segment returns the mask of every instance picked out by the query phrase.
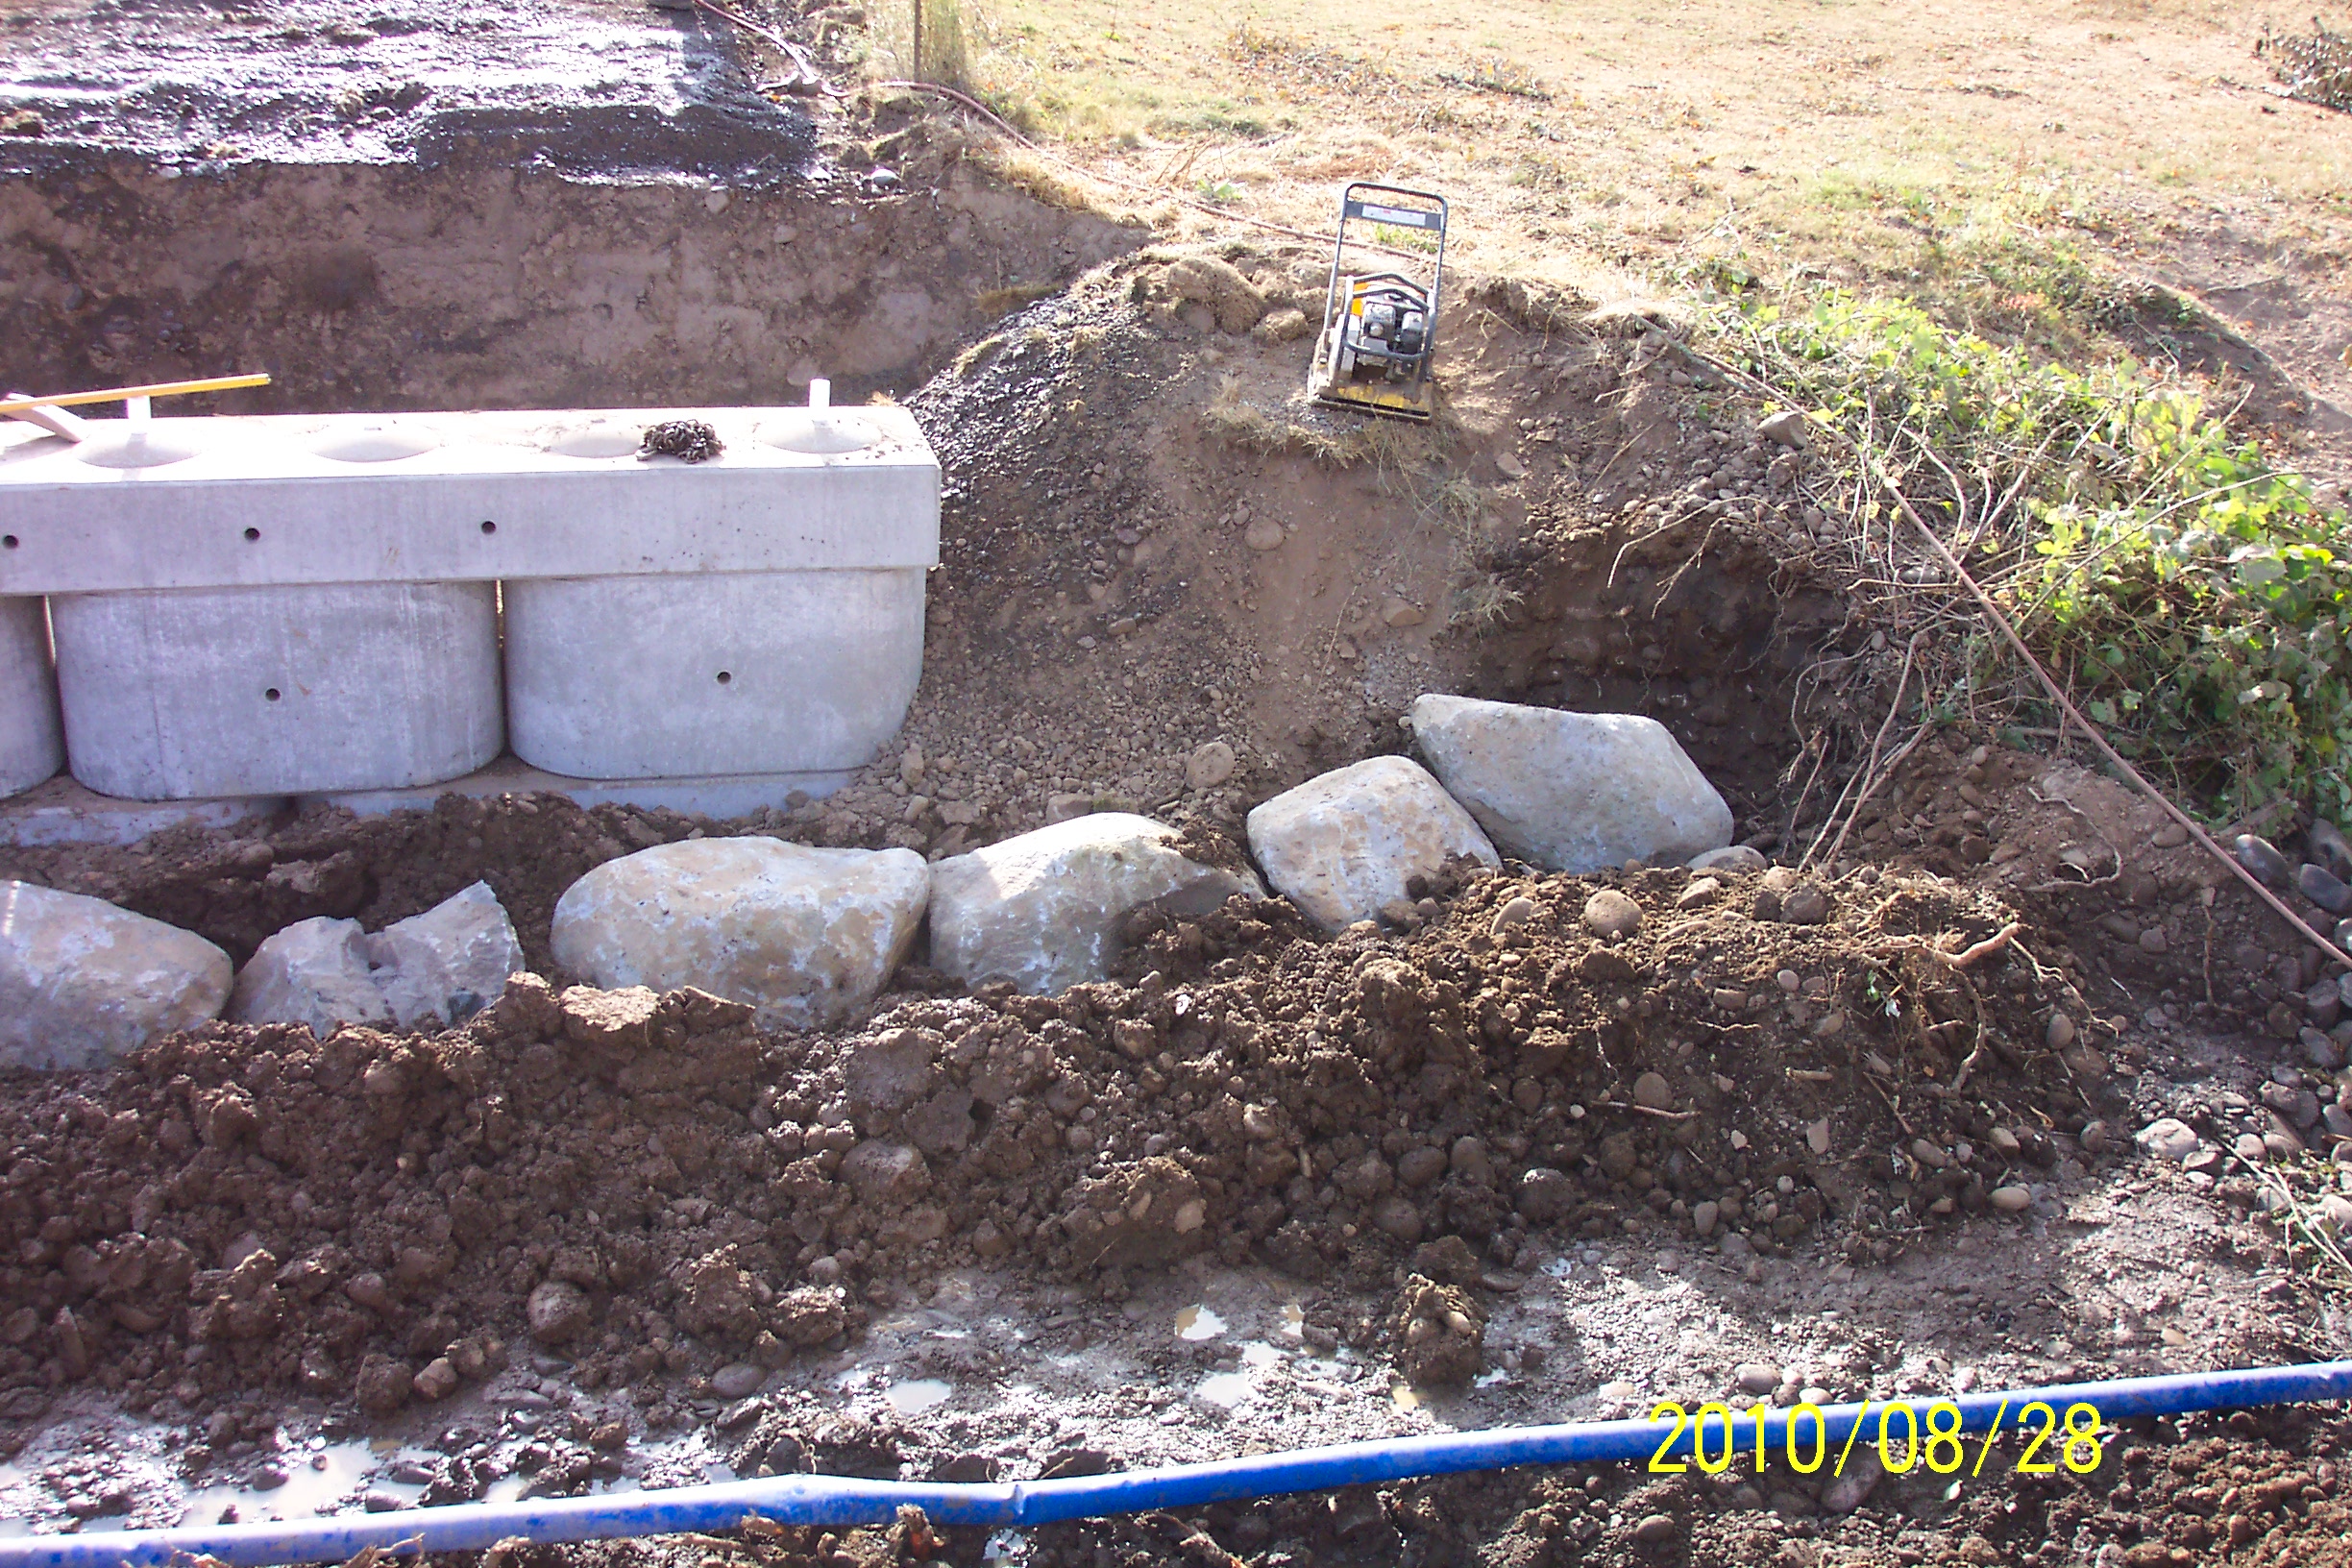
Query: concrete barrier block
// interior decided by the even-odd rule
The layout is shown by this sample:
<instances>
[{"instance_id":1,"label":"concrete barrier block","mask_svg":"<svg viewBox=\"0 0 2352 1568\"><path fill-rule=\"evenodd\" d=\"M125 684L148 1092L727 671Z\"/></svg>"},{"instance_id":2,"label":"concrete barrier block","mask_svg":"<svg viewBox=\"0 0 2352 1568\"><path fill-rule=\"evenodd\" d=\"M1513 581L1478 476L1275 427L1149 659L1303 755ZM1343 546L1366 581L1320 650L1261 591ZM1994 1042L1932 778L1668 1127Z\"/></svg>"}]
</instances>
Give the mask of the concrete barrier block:
<instances>
[{"instance_id":1,"label":"concrete barrier block","mask_svg":"<svg viewBox=\"0 0 2352 1568\"><path fill-rule=\"evenodd\" d=\"M154 419L141 444L121 421L93 422L98 434L79 445L10 421L0 431L0 525L18 544L0 552L0 596L206 587L928 567L938 563L938 463L906 409L697 409ZM703 463L636 456L643 429L677 418L711 425L723 450Z\"/></svg>"},{"instance_id":2,"label":"concrete barrier block","mask_svg":"<svg viewBox=\"0 0 2352 1568\"><path fill-rule=\"evenodd\" d=\"M159 802L128 801L96 794L67 773L61 773L0 803L0 845L30 846L81 844L132 845L159 833L185 827L224 829L242 823L263 821L288 806L288 797L265 796Z\"/></svg>"},{"instance_id":3,"label":"concrete barrier block","mask_svg":"<svg viewBox=\"0 0 2352 1568\"><path fill-rule=\"evenodd\" d=\"M867 762L899 726L921 672L925 575L920 570L842 571L686 576L659 576L511 582L505 587L507 688L512 747L522 760L553 773L590 780L853 770Z\"/></svg>"},{"instance_id":4,"label":"concrete barrier block","mask_svg":"<svg viewBox=\"0 0 2352 1568\"><path fill-rule=\"evenodd\" d=\"M0 598L0 797L16 795L54 776L63 765L62 736L43 603L38 598Z\"/></svg>"},{"instance_id":5,"label":"concrete barrier block","mask_svg":"<svg viewBox=\"0 0 2352 1568\"><path fill-rule=\"evenodd\" d=\"M924 573L938 562L939 464L906 409L815 407L265 417L97 422L80 444L31 429L0 429L0 596L51 596L68 766L92 790L145 800L268 795L381 797L459 778L499 754L502 723L492 583L505 585L516 755L550 773L590 781L690 780L713 799L832 779L864 764L898 726L920 672ZM649 429L681 419L707 425L718 440L703 461L640 451Z\"/></svg>"},{"instance_id":6,"label":"concrete barrier block","mask_svg":"<svg viewBox=\"0 0 2352 1568\"><path fill-rule=\"evenodd\" d=\"M397 583L66 595L52 600L68 758L75 777L102 795L148 800L388 788L437 782L469 772L500 754L503 737L494 586L486 583Z\"/></svg>"}]
</instances>

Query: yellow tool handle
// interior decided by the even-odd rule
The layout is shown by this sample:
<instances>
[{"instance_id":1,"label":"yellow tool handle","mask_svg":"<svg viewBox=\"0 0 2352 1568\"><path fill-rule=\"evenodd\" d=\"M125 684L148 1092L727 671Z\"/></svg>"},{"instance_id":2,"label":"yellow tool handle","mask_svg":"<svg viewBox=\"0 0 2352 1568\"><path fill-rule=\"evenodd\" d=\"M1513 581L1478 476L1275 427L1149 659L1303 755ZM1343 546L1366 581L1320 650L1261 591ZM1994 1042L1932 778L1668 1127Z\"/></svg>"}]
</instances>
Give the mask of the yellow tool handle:
<instances>
[{"instance_id":1,"label":"yellow tool handle","mask_svg":"<svg viewBox=\"0 0 2352 1568\"><path fill-rule=\"evenodd\" d=\"M105 390L71 393L0 401L0 417L38 407L59 407L148 398L223 391L269 385L271 379L266 373L159 383Z\"/></svg>"}]
</instances>

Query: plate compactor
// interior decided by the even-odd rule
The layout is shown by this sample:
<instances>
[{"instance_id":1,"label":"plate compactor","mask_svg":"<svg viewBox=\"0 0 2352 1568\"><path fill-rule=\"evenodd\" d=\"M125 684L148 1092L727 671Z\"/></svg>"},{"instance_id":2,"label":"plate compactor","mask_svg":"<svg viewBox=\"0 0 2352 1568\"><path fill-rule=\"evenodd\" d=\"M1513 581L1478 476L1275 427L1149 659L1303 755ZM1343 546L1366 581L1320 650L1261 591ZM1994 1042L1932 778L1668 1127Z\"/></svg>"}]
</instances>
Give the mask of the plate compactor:
<instances>
[{"instance_id":1,"label":"plate compactor","mask_svg":"<svg viewBox=\"0 0 2352 1568\"><path fill-rule=\"evenodd\" d=\"M1321 332L1310 372L1310 393L1318 404L1372 414L1427 422L1434 411L1434 389L1429 373L1435 341L1447 220L1446 200L1433 193L1360 182L1348 184L1343 191ZM1353 272L1349 257L1350 224L1370 224L1386 250L1428 250L1427 280L1399 271ZM1358 252L1369 248L1360 238Z\"/></svg>"}]
</instances>

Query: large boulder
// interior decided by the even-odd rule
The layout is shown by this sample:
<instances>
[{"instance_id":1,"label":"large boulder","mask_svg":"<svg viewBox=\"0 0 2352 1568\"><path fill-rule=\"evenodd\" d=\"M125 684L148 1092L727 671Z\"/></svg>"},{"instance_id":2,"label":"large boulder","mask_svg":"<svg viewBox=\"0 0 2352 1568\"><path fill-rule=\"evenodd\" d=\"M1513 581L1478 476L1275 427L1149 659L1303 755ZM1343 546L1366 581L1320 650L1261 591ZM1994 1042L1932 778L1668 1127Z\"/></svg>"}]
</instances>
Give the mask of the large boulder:
<instances>
[{"instance_id":1,"label":"large boulder","mask_svg":"<svg viewBox=\"0 0 2352 1568\"><path fill-rule=\"evenodd\" d=\"M932 963L970 984L1004 978L1030 993L1049 993L1085 981L1104 979L1117 949L1117 925L1129 912L1150 903L1181 913L1206 913L1235 894L1262 898L1264 891L1254 875L1199 865L1173 847L1177 830L1132 813L1095 813L1023 834L966 854L941 860L931 867Z\"/></svg>"},{"instance_id":2,"label":"large boulder","mask_svg":"<svg viewBox=\"0 0 2352 1568\"><path fill-rule=\"evenodd\" d=\"M241 1021L303 1023L323 1039L344 1024L389 1023L412 1030L458 1024L503 992L508 978L526 967L512 922L486 883L478 881L431 909L367 937L355 920L319 918L299 921L265 940L237 977L229 1015Z\"/></svg>"},{"instance_id":3,"label":"large boulder","mask_svg":"<svg viewBox=\"0 0 2352 1568\"><path fill-rule=\"evenodd\" d=\"M404 1029L458 1023L501 995L508 976L525 968L524 953L509 918L486 882L478 881L432 909L390 925L366 941L367 953L391 1014Z\"/></svg>"},{"instance_id":4,"label":"large boulder","mask_svg":"<svg viewBox=\"0 0 2352 1568\"><path fill-rule=\"evenodd\" d=\"M754 1006L766 1025L800 1028L839 1023L870 1001L906 954L925 911L930 879L921 856L904 848L876 851L813 847L749 837L693 840L660 845L600 866L576 881L558 901L551 931L553 955L564 968L607 990L643 985L660 992L689 987Z\"/></svg>"},{"instance_id":5,"label":"large boulder","mask_svg":"<svg viewBox=\"0 0 2352 1568\"><path fill-rule=\"evenodd\" d=\"M1249 845L1271 884L1328 930L1372 917L1384 904L1405 897L1409 877L1433 875L1450 856L1467 856L1494 865L1500 858L1480 826L1424 768L1408 758L1384 755L1320 775L1267 800L1247 815Z\"/></svg>"},{"instance_id":6,"label":"large boulder","mask_svg":"<svg viewBox=\"0 0 2352 1568\"><path fill-rule=\"evenodd\" d=\"M1678 864L1728 844L1734 823L1728 807L1666 729L1652 719L1629 715L1587 714L1439 695L1423 695L1405 715L1421 752L1448 791L1464 805L1505 853L1551 870L1582 874L1632 860Z\"/></svg>"},{"instance_id":7,"label":"large boulder","mask_svg":"<svg viewBox=\"0 0 2352 1568\"><path fill-rule=\"evenodd\" d=\"M18 881L0 882L0 1066L68 1069L103 1066L160 1036L194 1027L218 1016L230 993L234 969L226 952L200 937L98 899Z\"/></svg>"},{"instance_id":8,"label":"large boulder","mask_svg":"<svg viewBox=\"0 0 2352 1568\"><path fill-rule=\"evenodd\" d=\"M236 977L228 1016L239 1021L302 1023L322 1039L345 1024L378 1024L391 1021L394 1014L370 968L365 936L356 920L319 917L296 922L264 940Z\"/></svg>"}]
</instances>

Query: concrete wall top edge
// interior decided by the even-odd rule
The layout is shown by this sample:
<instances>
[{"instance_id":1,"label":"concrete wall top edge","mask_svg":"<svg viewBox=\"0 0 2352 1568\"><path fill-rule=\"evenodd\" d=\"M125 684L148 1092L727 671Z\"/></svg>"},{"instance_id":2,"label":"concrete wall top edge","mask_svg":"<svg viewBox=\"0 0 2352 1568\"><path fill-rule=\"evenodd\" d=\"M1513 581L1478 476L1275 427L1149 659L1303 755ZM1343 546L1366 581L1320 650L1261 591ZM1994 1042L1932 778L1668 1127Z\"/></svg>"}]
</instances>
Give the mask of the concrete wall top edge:
<instances>
[{"instance_id":1,"label":"concrete wall top edge","mask_svg":"<svg viewBox=\"0 0 2352 1568\"><path fill-rule=\"evenodd\" d=\"M139 428L128 420L88 420L89 438L77 445L18 420L0 420L0 504L17 487L57 484L94 487L322 478L412 478L487 474L604 474L634 471L704 475L733 471L938 466L909 409L886 404L812 409L797 407L470 411L157 418L145 423L146 439L165 462L134 462L126 450ZM679 420L700 421L714 429L724 450L703 462L636 457L641 435L651 425ZM839 439L810 448L810 421L821 420Z\"/></svg>"},{"instance_id":2,"label":"concrete wall top edge","mask_svg":"<svg viewBox=\"0 0 2352 1568\"><path fill-rule=\"evenodd\" d=\"M939 563L939 465L906 409L864 406L816 415L802 408L246 417L153 421L137 451L123 421L97 422L81 445L0 423L0 595L364 581L376 582L928 567ZM720 432L723 453L703 463L636 457L638 435L652 422L698 417Z\"/></svg>"}]
</instances>

